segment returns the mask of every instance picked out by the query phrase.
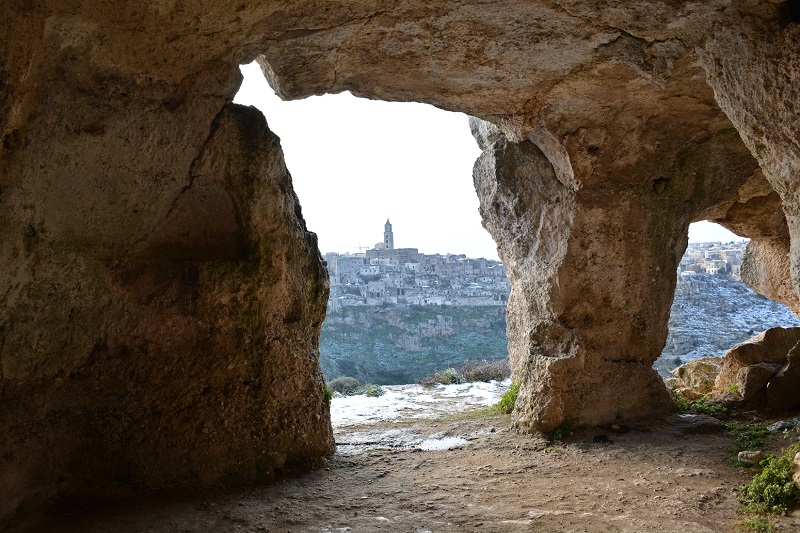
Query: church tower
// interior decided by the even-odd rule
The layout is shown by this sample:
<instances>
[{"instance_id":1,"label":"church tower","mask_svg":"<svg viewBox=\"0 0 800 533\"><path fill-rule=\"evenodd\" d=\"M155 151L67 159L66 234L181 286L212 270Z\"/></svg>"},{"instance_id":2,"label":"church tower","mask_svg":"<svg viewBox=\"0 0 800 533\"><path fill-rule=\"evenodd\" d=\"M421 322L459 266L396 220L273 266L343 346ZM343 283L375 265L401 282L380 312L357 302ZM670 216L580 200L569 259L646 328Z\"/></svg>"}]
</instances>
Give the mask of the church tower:
<instances>
[{"instance_id":1,"label":"church tower","mask_svg":"<svg viewBox=\"0 0 800 533\"><path fill-rule=\"evenodd\" d=\"M393 236L392 226L388 218L385 225L384 234L384 249L394 249L394 245Z\"/></svg>"}]
</instances>

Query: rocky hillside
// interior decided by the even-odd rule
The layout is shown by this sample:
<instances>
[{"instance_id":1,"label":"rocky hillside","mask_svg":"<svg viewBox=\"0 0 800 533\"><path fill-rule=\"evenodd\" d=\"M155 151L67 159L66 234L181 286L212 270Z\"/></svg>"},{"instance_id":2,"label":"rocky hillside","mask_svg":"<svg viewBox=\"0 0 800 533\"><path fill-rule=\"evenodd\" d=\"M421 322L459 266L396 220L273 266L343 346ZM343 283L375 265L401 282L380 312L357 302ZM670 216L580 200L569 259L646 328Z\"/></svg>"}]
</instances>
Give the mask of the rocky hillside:
<instances>
[{"instance_id":1,"label":"rocky hillside","mask_svg":"<svg viewBox=\"0 0 800 533\"><path fill-rule=\"evenodd\" d=\"M434 370L455 366L468 359L500 359L507 355L505 308L500 306L481 307L415 306L386 305L349 307L328 314L320 339L321 366L328 380L343 376L352 376L362 381L383 384L399 384L415 382ZM669 321L670 331L665 349L655 366L663 376L682 362L708 355L721 356L728 348L770 327L800 325L800 321L784 306L756 294L740 282L732 279L704 274L679 279Z\"/></svg>"},{"instance_id":2,"label":"rocky hillside","mask_svg":"<svg viewBox=\"0 0 800 533\"><path fill-rule=\"evenodd\" d=\"M669 333L664 351L655 366L664 377L669 370L679 365L678 358L683 362L705 356L722 356L727 349L772 326L798 326L800 322L787 307L755 293L742 283L732 279L705 274L699 274L679 279L669 321Z\"/></svg>"},{"instance_id":3,"label":"rocky hillside","mask_svg":"<svg viewBox=\"0 0 800 533\"><path fill-rule=\"evenodd\" d=\"M505 306L472 307L383 305L371 306L344 307L341 311L329 312L323 327L320 343L320 364L328 380L342 376L351 376L363 381L381 384L399 384L412 383L437 369L455 366L468 359L499 359L507 356Z\"/></svg>"}]
</instances>

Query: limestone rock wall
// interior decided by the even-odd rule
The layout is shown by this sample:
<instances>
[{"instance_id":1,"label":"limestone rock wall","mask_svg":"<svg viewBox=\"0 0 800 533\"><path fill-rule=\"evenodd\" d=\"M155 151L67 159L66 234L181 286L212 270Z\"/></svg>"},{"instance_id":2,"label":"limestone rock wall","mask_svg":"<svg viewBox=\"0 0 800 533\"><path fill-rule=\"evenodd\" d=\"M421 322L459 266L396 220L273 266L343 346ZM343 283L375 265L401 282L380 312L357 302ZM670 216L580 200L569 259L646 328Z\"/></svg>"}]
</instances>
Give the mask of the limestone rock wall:
<instances>
[{"instance_id":1,"label":"limestone rock wall","mask_svg":"<svg viewBox=\"0 0 800 533\"><path fill-rule=\"evenodd\" d=\"M11 187L3 199L3 263L19 267L0 276L6 300L0 315L3 337L0 353L2 384L0 490L4 515L31 499L80 494L111 494L124 489L250 481L272 476L276 471L332 452L333 446L318 360L318 337L327 298L327 281L313 235L306 232L277 141L256 109L229 105L215 118L206 144L191 165L187 180L162 218L152 217L152 230L126 237L135 243L126 251L100 246L101 236L88 224L65 235L63 217L94 216L93 224L123 232L121 214L137 198L124 195L111 204L98 205L100 195L84 189L58 203L45 183L32 190ZM79 186L84 175L53 169L62 192ZM158 180L142 180L140 192L156 198L166 193Z\"/></svg>"},{"instance_id":2,"label":"limestone rock wall","mask_svg":"<svg viewBox=\"0 0 800 533\"><path fill-rule=\"evenodd\" d=\"M780 239L769 242L754 243L748 252L750 273L742 276L755 290L785 303L797 312L797 292L800 285L800 200L798 194L798 177L800 173L800 148L797 143L800 133L800 117L797 112L798 99L797 90L800 80L800 11L795 2L739 2L719 13L709 31L697 39L699 64L705 69L708 81L722 110L726 113L759 164L770 184L779 195L788 230L771 235ZM787 272L787 255L791 270Z\"/></svg>"},{"instance_id":3,"label":"limestone rock wall","mask_svg":"<svg viewBox=\"0 0 800 533\"><path fill-rule=\"evenodd\" d=\"M31 11L21 2L13 26L5 25L2 60L3 147L0 186L0 495L0 519L57 498L112 496L131 489L253 481L333 452L333 444L318 357L318 339L327 297L327 280L314 236L306 230L277 139L257 110L228 104L240 81L235 62L185 65L179 73L174 56L163 70L140 70L143 61L156 60L148 37L126 41L97 19L115 14L78 2L72 15ZM7 34L10 27L26 30L41 40L22 44Z\"/></svg>"},{"instance_id":4,"label":"limestone rock wall","mask_svg":"<svg viewBox=\"0 0 800 533\"><path fill-rule=\"evenodd\" d=\"M422 101L485 119L474 127L484 151L474 177L485 219L514 283L508 321L511 357L524 386L514 419L520 428L550 430L563 421L598 423L653 415L667 408L666 394L649 366L663 345L677 265L691 220L716 219L759 241L748 257L751 283L773 297L792 301L800 284L798 103L798 17L794 2L577 1L335 0L321 4L299 0L121 2L110 0L9 1L0 12L0 427L0 493L16 495L1 502L0 517L29 501L122 488L255 479L285 464L326 454L333 448L316 357L326 294L325 277L313 237L306 230L276 141L257 112L230 105L239 81L236 65L257 57L269 81L285 99L346 90L373 98ZM788 241L790 265L766 260Z\"/></svg>"}]
</instances>

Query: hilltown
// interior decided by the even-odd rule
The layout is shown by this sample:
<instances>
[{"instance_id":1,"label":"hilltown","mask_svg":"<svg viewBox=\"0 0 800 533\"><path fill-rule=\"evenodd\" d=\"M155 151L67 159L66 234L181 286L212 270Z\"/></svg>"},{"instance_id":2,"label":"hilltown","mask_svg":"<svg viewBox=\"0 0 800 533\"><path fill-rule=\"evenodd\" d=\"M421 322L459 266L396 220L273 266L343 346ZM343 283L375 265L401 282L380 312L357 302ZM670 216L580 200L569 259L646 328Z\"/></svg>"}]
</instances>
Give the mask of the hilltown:
<instances>
[{"instance_id":1,"label":"hilltown","mask_svg":"<svg viewBox=\"0 0 800 533\"><path fill-rule=\"evenodd\" d=\"M382 241L364 253L348 254L328 253L324 256L329 271L331 292L328 307L331 312L346 306L394 304L470 306L506 305L510 288L502 262L494 260L468 258L463 254L422 254L415 248L395 248L391 222L387 220ZM689 243L677 272L681 278L701 273L729 276L740 280L740 269L747 241Z\"/></svg>"},{"instance_id":2,"label":"hilltown","mask_svg":"<svg viewBox=\"0 0 800 533\"><path fill-rule=\"evenodd\" d=\"M468 258L463 254L422 254L415 248L395 248L391 222L387 220L384 230L384 240L364 253L352 254L327 253L324 257L329 271L331 291L328 306L329 311L335 311L344 306L394 304L472 306L506 305L510 289L505 270L500 261Z\"/></svg>"},{"instance_id":3,"label":"hilltown","mask_svg":"<svg viewBox=\"0 0 800 533\"><path fill-rule=\"evenodd\" d=\"M690 243L680 263L678 272L681 277L691 276L698 273L705 273L717 275L726 275L740 281L740 271L745 248L748 241L734 241L724 244L716 242L708 243Z\"/></svg>"}]
</instances>

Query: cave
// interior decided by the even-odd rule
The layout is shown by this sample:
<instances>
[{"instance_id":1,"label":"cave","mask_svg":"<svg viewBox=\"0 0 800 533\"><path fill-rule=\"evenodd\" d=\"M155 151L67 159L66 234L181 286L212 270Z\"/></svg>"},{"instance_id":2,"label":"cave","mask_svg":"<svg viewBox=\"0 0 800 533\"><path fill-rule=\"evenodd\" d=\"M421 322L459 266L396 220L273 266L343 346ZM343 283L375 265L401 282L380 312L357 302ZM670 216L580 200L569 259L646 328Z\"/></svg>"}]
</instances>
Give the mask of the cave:
<instances>
[{"instance_id":1,"label":"cave","mask_svg":"<svg viewBox=\"0 0 800 533\"><path fill-rule=\"evenodd\" d=\"M800 28L785 14L795 3L620 2L613 9L587 2L332 2L323 8L304 2L198 2L106 3L76 0L45 7L15 0L4 10L0 54L0 137L0 495L0 519L36 509L54 499L115 494L127 490L256 481L307 467L334 450L318 359L318 339L329 287L315 238L306 228L278 142L260 112L231 103L241 79L237 66L257 59L269 83L284 100L348 90L357 96L390 101L417 101L468 114L481 151L473 176L484 224L494 238L513 285L508 311L509 350L515 376L523 382L513 422L521 432L550 431L566 420L587 425L650 419L671 410L671 400L651 365L663 347L678 265L691 221L713 220L750 239L742 278L756 291L796 309L800 276L798 184L800 165L798 103Z\"/></svg>"}]
</instances>

